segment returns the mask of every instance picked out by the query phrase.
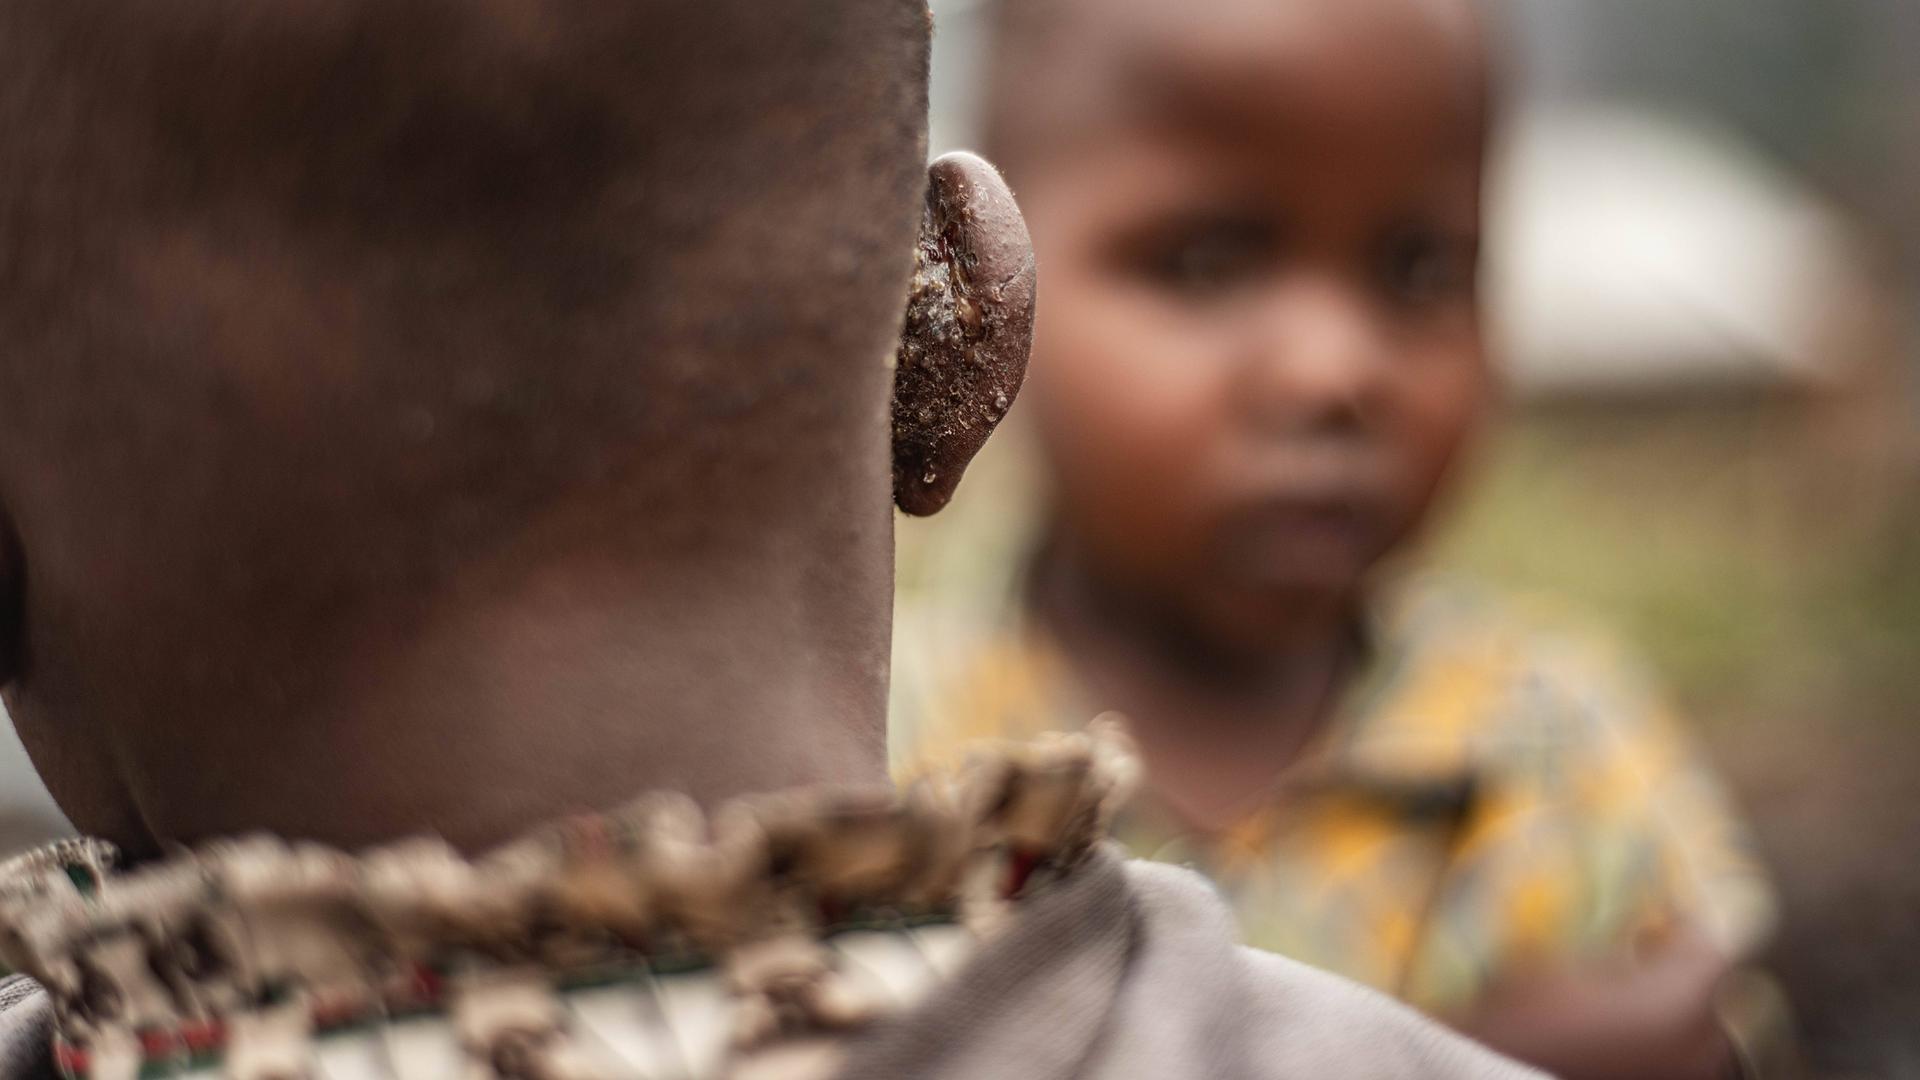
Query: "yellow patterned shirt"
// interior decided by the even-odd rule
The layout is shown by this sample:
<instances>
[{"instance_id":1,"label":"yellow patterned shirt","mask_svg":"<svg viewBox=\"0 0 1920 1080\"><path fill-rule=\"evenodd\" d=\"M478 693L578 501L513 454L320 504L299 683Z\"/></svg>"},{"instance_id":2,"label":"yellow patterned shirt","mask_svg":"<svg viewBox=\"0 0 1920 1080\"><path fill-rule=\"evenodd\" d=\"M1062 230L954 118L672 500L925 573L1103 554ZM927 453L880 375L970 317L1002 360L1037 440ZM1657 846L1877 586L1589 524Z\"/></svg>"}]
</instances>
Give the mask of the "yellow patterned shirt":
<instances>
[{"instance_id":1,"label":"yellow patterned shirt","mask_svg":"<svg viewBox=\"0 0 1920 1080\"><path fill-rule=\"evenodd\" d=\"M1195 866L1216 880L1238 912L1248 942L1376 986L1434 1012L1462 1010L1504 972L1627 950L1683 920L1702 926L1736 956L1751 951L1771 928L1773 897L1739 819L1669 709L1643 676L1596 637L1509 601L1462 587L1429 583L1401 590L1370 626L1370 659L1312 749L1277 779L1269 797L1223 833L1197 835L1143 798L1116 831L1134 855ZM1078 729L1097 711L1043 632L1019 620L907 608L897 633L893 731L896 767L905 774L951 759L976 739L1026 737L1047 728Z\"/></svg>"}]
</instances>

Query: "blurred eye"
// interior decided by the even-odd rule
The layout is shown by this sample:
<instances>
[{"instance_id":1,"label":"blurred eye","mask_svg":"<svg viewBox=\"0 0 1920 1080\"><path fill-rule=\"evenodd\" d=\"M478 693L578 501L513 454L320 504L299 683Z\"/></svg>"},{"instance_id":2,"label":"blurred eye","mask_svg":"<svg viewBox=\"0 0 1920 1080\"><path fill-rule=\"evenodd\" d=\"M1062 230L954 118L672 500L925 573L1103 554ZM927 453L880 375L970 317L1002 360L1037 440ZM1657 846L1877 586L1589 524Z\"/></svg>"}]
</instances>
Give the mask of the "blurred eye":
<instances>
[{"instance_id":1,"label":"blurred eye","mask_svg":"<svg viewBox=\"0 0 1920 1080\"><path fill-rule=\"evenodd\" d=\"M1271 231L1253 222L1224 220L1190 223L1150 239L1140 245L1133 260L1137 272L1155 286L1191 299L1207 299L1227 294L1255 280L1265 270L1273 257L1274 245Z\"/></svg>"},{"instance_id":2,"label":"blurred eye","mask_svg":"<svg viewBox=\"0 0 1920 1080\"><path fill-rule=\"evenodd\" d=\"M1381 245L1376 268L1378 286L1389 300L1400 306L1417 307L1472 299L1476 291L1477 273L1477 243L1470 237L1448 235L1434 229L1418 227L1397 230Z\"/></svg>"}]
</instances>

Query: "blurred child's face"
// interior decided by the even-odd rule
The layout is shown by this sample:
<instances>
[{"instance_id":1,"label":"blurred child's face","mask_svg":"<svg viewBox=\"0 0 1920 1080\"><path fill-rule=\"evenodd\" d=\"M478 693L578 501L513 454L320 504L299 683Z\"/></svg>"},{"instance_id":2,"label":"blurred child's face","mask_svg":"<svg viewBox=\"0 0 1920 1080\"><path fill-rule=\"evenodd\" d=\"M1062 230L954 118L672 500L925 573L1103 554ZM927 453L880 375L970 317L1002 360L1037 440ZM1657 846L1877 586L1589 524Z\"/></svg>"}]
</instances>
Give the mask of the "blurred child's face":
<instances>
[{"instance_id":1,"label":"blurred child's face","mask_svg":"<svg viewBox=\"0 0 1920 1080\"><path fill-rule=\"evenodd\" d=\"M1298 0L1265 4L1207 27L1199 8L1164 0L1180 17L1152 23L1125 63L1128 107L1115 105L1041 156L1018 178L1039 254L1043 287L1032 387L1056 486L1056 527L1093 572L1162 606L1227 644L1256 648L1285 640L1305 609L1350 600L1363 575L1418 525L1481 410L1487 382L1477 305L1480 170L1483 150L1482 62L1471 22L1460 9L1405 0ZM1122 30L1089 28L1088 48L1127 49Z\"/></svg>"}]
</instances>

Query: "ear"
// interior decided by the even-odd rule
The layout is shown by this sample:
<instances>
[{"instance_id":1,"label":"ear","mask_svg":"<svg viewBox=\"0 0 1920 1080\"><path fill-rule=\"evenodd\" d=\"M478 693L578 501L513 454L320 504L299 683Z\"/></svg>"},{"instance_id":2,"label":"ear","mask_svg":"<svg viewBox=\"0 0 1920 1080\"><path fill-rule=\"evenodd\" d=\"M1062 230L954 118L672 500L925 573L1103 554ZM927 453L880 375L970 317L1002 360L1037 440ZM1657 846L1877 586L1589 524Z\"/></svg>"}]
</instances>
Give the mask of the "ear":
<instances>
[{"instance_id":1,"label":"ear","mask_svg":"<svg viewBox=\"0 0 1920 1080\"><path fill-rule=\"evenodd\" d=\"M906 513L920 517L937 512L951 500L965 469L1009 410L1023 382L1031 346L1036 277L1032 247L1023 219L1005 182L991 164L968 152L944 155L932 163L910 294L896 361L892 409L893 492L895 504Z\"/></svg>"}]
</instances>

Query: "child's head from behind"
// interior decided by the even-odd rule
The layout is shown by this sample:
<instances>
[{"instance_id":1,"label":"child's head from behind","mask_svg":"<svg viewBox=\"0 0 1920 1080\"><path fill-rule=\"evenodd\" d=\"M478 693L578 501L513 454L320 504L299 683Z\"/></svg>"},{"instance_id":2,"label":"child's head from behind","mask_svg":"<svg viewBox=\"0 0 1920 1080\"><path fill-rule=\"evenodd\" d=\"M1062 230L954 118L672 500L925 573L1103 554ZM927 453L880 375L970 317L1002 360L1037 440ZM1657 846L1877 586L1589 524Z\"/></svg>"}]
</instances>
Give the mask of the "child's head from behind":
<instances>
[{"instance_id":1,"label":"child's head from behind","mask_svg":"<svg viewBox=\"0 0 1920 1080\"><path fill-rule=\"evenodd\" d=\"M1052 528L1086 570L1230 649L1256 651L1286 640L1302 611L1348 604L1368 571L1414 531L1481 410L1488 383L1477 316L1476 271L1487 80L1479 26L1465 0L1238 0L1198 6L1173 0L1006 0L990 139L1027 212L1045 282L1030 394L1051 471Z\"/></svg>"},{"instance_id":2,"label":"child's head from behind","mask_svg":"<svg viewBox=\"0 0 1920 1080\"><path fill-rule=\"evenodd\" d=\"M891 363L923 211L927 14L922 0L844 0L829 7L736 0L415 0L187 0L151 7L104 0L21 0L0 11L0 590L0 657L23 736L76 823L136 843L255 826L353 840L430 822L483 839L530 815L627 796L651 760L629 732L711 714L838 716L884 698L890 523L887 424ZM785 675L859 668L809 700ZM830 624L834 664L821 664L805 628ZM823 772L839 762L826 729L812 744ZM843 731L862 753L879 761L877 738Z\"/></svg>"}]
</instances>

